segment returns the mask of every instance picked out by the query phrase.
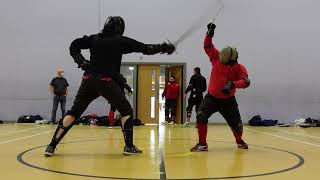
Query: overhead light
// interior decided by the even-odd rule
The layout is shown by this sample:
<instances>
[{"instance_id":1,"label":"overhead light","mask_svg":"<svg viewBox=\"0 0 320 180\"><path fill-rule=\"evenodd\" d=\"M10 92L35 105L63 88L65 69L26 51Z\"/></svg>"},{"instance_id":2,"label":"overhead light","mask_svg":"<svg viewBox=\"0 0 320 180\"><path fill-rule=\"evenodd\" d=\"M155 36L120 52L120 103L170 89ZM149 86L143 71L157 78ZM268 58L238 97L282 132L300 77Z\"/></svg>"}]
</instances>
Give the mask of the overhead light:
<instances>
[{"instance_id":1,"label":"overhead light","mask_svg":"<svg viewBox=\"0 0 320 180\"><path fill-rule=\"evenodd\" d=\"M132 71L134 70L134 67L128 67L129 70Z\"/></svg>"}]
</instances>

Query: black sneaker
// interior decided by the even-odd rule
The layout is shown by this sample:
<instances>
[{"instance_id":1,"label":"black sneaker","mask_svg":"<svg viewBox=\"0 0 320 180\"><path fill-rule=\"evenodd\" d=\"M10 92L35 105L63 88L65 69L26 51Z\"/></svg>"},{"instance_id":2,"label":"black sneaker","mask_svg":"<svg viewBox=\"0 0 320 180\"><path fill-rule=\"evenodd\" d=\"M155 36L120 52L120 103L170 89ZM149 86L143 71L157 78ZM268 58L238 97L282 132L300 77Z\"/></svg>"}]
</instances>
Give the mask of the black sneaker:
<instances>
[{"instance_id":1,"label":"black sneaker","mask_svg":"<svg viewBox=\"0 0 320 180\"><path fill-rule=\"evenodd\" d=\"M130 146L125 145L124 149L123 154L127 155L136 154L142 153L142 151L140 150L135 146L134 145L129 147Z\"/></svg>"},{"instance_id":2,"label":"black sneaker","mask_svg":"<svg viewBox=\"0 0 320 180\"><path fill-rule=\"evenodd\" d=\"M43 154L47 157L51 157L54 153L55 149L56 148L50 145L48 145L45 151L45 154Z\"/></svg>"}]
</instances>

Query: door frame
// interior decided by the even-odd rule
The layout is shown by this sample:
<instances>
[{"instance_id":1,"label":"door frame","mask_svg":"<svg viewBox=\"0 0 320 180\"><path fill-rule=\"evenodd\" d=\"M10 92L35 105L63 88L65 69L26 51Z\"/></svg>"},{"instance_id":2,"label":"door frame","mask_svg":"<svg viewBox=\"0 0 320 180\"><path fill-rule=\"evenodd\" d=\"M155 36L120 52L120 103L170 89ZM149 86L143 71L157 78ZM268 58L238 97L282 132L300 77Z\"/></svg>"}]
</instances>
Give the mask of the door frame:
<instances>
[{"instance_id":1,"label":"door frame","mask_svg":"<svg viewBox=\"0 0 320 180\"><path fill-rule=\"evenodd\" d=\"M155 61L157 62L122 62L122 65L129 65L135 66L137 67L136 76L137 77L139 69L138 66L141 65L159 65L178 66L182 66L182 77L181 94L181 109L182 107L181 114L182 119L181 120L181 124L183 124L185 122L186 118L186 101L184 101L183 94L184 96L184 91L186 88L186 65L187 65L186 63L176 62L161 62ZM137 112L137 94L135 91L134 94L135 96L133 101L134 103L134 105L133 105L135 117L133 118L136 118ZM136 85L134 86L138 87L138 83L136 78L135 80ZM137 90L139 91L138 88Z\"/></svg>"}]
</instances>

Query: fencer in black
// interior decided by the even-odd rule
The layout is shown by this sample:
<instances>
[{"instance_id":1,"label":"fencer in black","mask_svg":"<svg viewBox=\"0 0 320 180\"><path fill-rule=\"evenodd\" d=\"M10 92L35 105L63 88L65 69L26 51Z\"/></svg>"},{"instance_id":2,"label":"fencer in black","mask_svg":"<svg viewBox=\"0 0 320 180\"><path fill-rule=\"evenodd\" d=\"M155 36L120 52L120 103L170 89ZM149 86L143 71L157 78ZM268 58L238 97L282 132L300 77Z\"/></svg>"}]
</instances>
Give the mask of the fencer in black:
<instances>
[{"instance_id":1,"label":"fencer in black","mask_svg":"<svg viewBox=\"0 0 320 180\"><path fill-rule=\"evenodd\" d=\"M120 78L120 69L122 57L123 54L134 53L142 53L146 55L151 55L159 53L165 54L163 53L171 54L175 51L175 47L172 43L152 44L145 44L128 37L123 36L125 25L123 19L118 16L114 16L107 19L103 29L100 33L75 39L70 46L70 54L78 65L78 67L85 71L85 76L84 76L71 109L64 118L64 119L60 121L50 144L49 144L45 153L46 156L52 156L57 145L73 125L76 119L78 119L92 101L100 96L102 96L112 104L122 114L121 125L125 141L124 154L135 154L143 152L133 144L133 110L124 93L119 86ZM90 52L90 60L86 60L80 52L87 48Z\"/></svg>"}]
</instances>

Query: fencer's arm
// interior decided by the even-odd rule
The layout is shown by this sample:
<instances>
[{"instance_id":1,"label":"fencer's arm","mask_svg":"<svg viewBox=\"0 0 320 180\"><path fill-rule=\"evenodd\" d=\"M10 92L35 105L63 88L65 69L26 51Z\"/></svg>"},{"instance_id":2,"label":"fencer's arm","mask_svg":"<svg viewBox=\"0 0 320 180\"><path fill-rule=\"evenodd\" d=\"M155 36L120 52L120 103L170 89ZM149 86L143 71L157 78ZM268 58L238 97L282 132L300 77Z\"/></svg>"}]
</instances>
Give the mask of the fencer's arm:
<instances>
[{"instance_id":1,"label":"fencer's arm","mask_svg":"<svg viewBox=\"0 0 320 180\"><path fill-rule=\"evenodd\" d=\"M86 36L81 37L83 38L78 38L73 41L70 46L69 51L70 49L70 54L73 58L76 63L79 64L80 64L86 60L82 54L81 53L81 49L89 49L90 47L90 37Z\"/></svg>"},{"instance_id":2,"label":"fencer's arm","mask_svg":"<svg viewBox=\"0 0 320 180\"><path fill-rule=\"evenodd\" d=\"M162 50L162 49L160 44L144 44L142 48L141 47L141 52L145 55L153 55L159 53L163 53Z\"/></svg>"},{"instance_id":3,"label":"fencer's arm","mask_svg":"<svg viewBox=\"0 0 320 180\"><path fill-rule=\"evenodd\" d=\"M189 94L187 93L190 92L192 90L193 86L193 78L192 76L189 82L189 84L185 91L185 94Z\"/></svg>"},{"instance_id":4,"label":"fencer's arm","mask_svg":"<svg viewBox=\"0 0 320 180\"><path fill-rule=\"evenodd\" d=\"M162 98L164 98L166 95L167 90L167 86L166 86L162 94Z\"/></svg>"},{"instance_id":5,"label":"fencer's arm","mask_svg":"<svg viewBox=\"0 0 320 180\"><path fill-rule=\"evenodd\" d=\"M207 88L207 83L205 77L204 80L203 91L201 92L205 92Z\"/></svg>"},{"instance_id":6,"label":"fencer's arm","mask_svg":"<svg viewBox=\"0 0 320 180\"><path fill-rule=\"evenodd\" d=\"M177 85L178 89L177 87L177 93L180 94L180 87L178 83Z\"/></svg>"},{"instance_id":7,"label":"fencer's arm","mask_svg":"<svg viewBox=\"0 0 320 180\"><path fill-rule=\"evenodd\" d=\"M54 87L51 85L49 85L49 92L52 94L54 94Z\"/></svg>"},{"instance_id":8,"label":"fencer's arm","mask_svg":"<svg viewBox=\"0 0 320 180\"><path fill-rule=\"evenodd\" d=\"M246 68L242 65L240 65L239 72L239 74L240 80L236 81L233 82L235 86L235 88L246 88L250 86L250 78L249 80L248 74Z\"/></svg>"},{"instance_id":9,"label":"fencer's arm","mask_svg":"<svg viewBox=\"0 0 320 180\"><path fill-rule=\"evenodd\" d=\"M250 85L250 79L247 77L244 78L237 81L235 81L233 82L235 86L235 88L239 88L243 89L249 87Z\"/></svg>"},{"instance_id":10,"label":"fencer's arm","mask_svg":"<svg viewBox=\"0 0 320 180\"><path fill-rule=\"evenodd\" d=\"M68 86L67 88L66 86L66 91L65 96L67 96L69 92Z\"/></svg>"},{"instance_id":11,"label":"fencer's arm","mask_svg":"<svg viewBox=\"0 0 320 180\"><path fill-rule=\"evenodd\" d=\"M207 35L206 34L204 41L204 48L205 52L208 56L211 62L215 62L215 61L219 60L219 52L215 47L212 41L212 37L211 37Z\"/></svg>"},{"instance_id":12,"label":"fencer's arm","mask_svg":"<svg viewBox=\"0 0 320 180\"><path fill-rule=\"evenodd\" d=\"M156 44L145 44L135 40L127 37L123 37L122 42L122 53L125 54L134 52L138 52L142 53L146 55L153 55L159 53L165 53L172 54L175 49L175 48L172 44L168 43Z\"/></svg>"},{"instance_id":13,"label":"fencer's arm","mask_svg":"<svg viewBox=\"0 0 320 180\"><path fill-rule=\"evenodd\" d=\"M133 93L132 89L126 82L124 86L124 87L128 92L129 93Z\"/></svg>"},{"instance_id":14,"label":"fencer's arm","mask_svg":"<svg viewBox=\"0 0 320 180\"><path fill-rule=\"evenodd\" d=\"M192 84L189 84L185 91L185 94L188 94L191 90L193 86Z\"/></svg>"}]
</instances>

